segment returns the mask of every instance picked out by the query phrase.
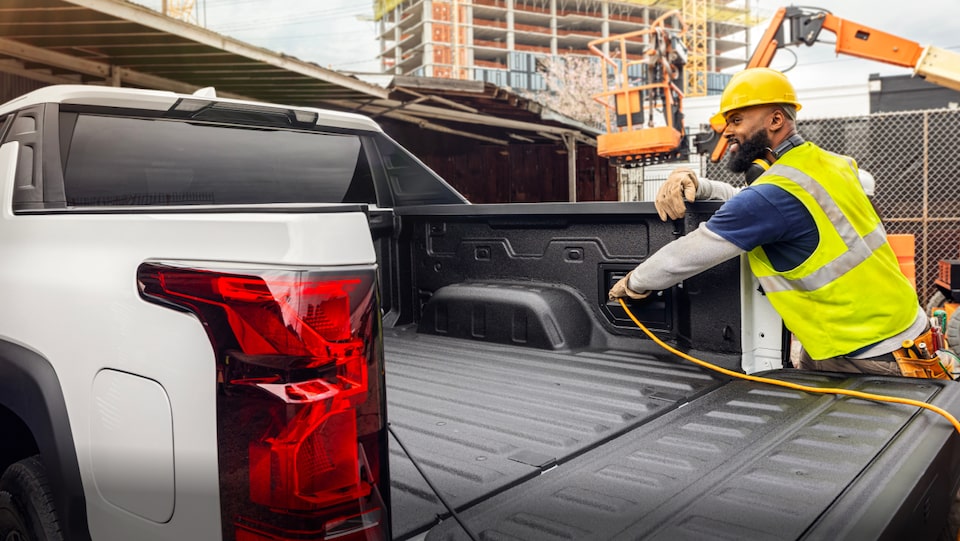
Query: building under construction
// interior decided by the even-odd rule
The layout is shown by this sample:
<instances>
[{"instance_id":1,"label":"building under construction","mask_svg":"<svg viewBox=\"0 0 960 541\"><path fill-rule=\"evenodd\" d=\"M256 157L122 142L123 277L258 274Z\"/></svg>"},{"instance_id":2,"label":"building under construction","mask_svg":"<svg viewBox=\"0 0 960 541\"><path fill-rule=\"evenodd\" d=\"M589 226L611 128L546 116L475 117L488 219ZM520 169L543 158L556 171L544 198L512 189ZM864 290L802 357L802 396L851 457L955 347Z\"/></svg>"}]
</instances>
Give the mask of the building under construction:
<instances>
[{"instance_id":1,"label":"building under construction","mask_svg":"<svg viewBox=\"0 0 960 541\"><path fill-rule=\"evenodd\" d=\"M719 71L745 64L748 57L749 29L755 22L748 9L731 0L640 0L618 1L594 0L375 0L375 16L380 24L381 59L384 72L401 75L480 80L518 89L540 90L544 88L543 76L536 70L536 57L547 55L591 55L587 44L594 40L644 29L654 20L672 10L679 10L688 28L684 39L689 57L686 68L686 96L696 96L720 92L729 77ZM628 43L627 55L641 55L646 47L643 42Z\"/></svg>"}]
</instances>

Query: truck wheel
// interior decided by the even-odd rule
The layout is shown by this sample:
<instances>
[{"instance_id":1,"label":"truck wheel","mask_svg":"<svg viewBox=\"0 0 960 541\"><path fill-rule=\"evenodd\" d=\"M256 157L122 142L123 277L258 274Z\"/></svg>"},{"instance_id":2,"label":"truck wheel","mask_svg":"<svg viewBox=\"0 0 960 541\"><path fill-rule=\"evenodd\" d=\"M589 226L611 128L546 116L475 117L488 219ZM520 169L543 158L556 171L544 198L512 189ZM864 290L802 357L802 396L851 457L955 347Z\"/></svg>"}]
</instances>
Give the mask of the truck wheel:
<instances>
[{"instance_id":1,"label":"truck wheel","mask_svg":"<svg viewBox=\"0 0 960 541\"><path fill-rule=\"evenodd\" d=\"M44 465L36 455L12 464L0 478L0 541L63 541L62 535L53 502L53 494L47 481Z\"/></svg>"}]
</instances>

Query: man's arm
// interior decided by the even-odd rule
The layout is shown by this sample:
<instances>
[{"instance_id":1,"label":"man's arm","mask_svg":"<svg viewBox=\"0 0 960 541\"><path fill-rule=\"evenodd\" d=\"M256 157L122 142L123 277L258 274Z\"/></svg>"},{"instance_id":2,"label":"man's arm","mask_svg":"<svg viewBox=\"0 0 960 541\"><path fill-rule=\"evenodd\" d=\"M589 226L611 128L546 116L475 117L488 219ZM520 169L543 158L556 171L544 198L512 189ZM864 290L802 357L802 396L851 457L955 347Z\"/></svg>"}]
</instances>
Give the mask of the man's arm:
<instances>
[{"instance_id":1,"label":"man's arm","mask_svg":"<svg viewBox=\"0 0 960 541\"><path fill-rule=\"evenodd\" d=\"M740 191L727 183L698 177L693 170L686 168L676 168L668 177L657 193L654 202L661 220L682 218L685 213L685 201L704 200L727 200Z\"/></svg>"},{"instance_id":2,"label":"man's arm","mask_svg":"<svg viewBox=\"0 0 960 541\"><path fill-rule=\"evenodd\" d=\"M724 201L729 200L743 188L737 188L725 182L712 180L705 178L700 178L698 182L698 186L696 194L696 200L719 200Z\"/></svg>"},{"instance_id":3,"label":"man's arm","mask_svg":"<svg viewBox=\"0 0 960 541\"><path fill-rule=\"evenodd\" d=\"M661 220L674 219L682 219L685 213L685 200L691 202L698 200L716 200L727 201L742 190L724 182L702 178L698 178L695 172L688 168L678 168L673 171L659 190L654 200L655 205ZM874 196L875 184L874 177L867 171L860 169L858 173L865 192L870 197Z\"/></svg>"},{"instance_id":4,"label":"man's arm","mask_svg":"<svg viewBox=\"0 0 960 541\"><path fill-rule=\"evenodd\" d=\"M637 267L611 289L608 295L611 299L622 297L642 298L647 291L666 289L690 277L730 259L744 253L742 249L711 231L702 223L698 229L666 245ZM624 291L627 287L631 292Z\"/></svg>"}]
</instances>

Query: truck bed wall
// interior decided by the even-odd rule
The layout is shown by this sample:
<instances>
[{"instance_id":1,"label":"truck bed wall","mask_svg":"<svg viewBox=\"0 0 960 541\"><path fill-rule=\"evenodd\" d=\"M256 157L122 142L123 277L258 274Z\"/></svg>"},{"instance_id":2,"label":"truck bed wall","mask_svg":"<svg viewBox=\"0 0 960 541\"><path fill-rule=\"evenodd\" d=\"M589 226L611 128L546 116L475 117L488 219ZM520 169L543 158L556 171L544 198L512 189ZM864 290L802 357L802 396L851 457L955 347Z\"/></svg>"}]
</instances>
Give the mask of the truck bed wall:
<instances>
[{"instance_id":1,"label":"truck bed wall","mask_svg":"<svg viewBox=\"0 0 960 541\"><path fill-rule=\"evenodd\" d=\"M648 342L617 303L606 300L607 291L618 279L669 242L697 228L717 208L717 204L696 203L683 221L663 223L650 203L557 203L553 204L455 205L404 208L397 211L398 230L377 240L385 276L381 278L387 324L419 323L419 332L546 349L619 348ZM738 368L741 334L739 261L733 260L686 280L681 287L655 293L650 299L630 302L631 311L662 338L696 350L728 355L729 367Z\"/></svg>"}]
</instances>

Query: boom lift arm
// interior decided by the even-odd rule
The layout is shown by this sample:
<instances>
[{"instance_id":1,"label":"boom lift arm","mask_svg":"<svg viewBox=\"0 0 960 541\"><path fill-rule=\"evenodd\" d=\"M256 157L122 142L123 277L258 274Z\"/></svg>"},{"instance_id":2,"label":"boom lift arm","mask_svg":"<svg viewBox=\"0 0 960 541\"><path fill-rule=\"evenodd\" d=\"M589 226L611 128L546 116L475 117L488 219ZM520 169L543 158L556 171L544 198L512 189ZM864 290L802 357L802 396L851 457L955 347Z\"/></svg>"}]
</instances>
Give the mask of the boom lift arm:
<instances>
[{"instance_id":1,"label":"boom lift arm","mask_svg":"<svg viewBox=\"0 0 960 541\"><path fill-rule=\"evenodd\" d=\"M929 82L960 91L960 54L933 46L922 46L916 42L837 17L825 10L790 6L779 8L773 17L758 46L748 63L747 68L769 66L777 50L784 47L803 44L811 46L818 41L824 29L836 35L835 52L914 69L914 74L924 78ZM727 141L721 138L712 152L711 161L716 162L721 159L727 148ZM724 126L712 126L715 131L722 132Z\"/></svg>"}]
</instances>

